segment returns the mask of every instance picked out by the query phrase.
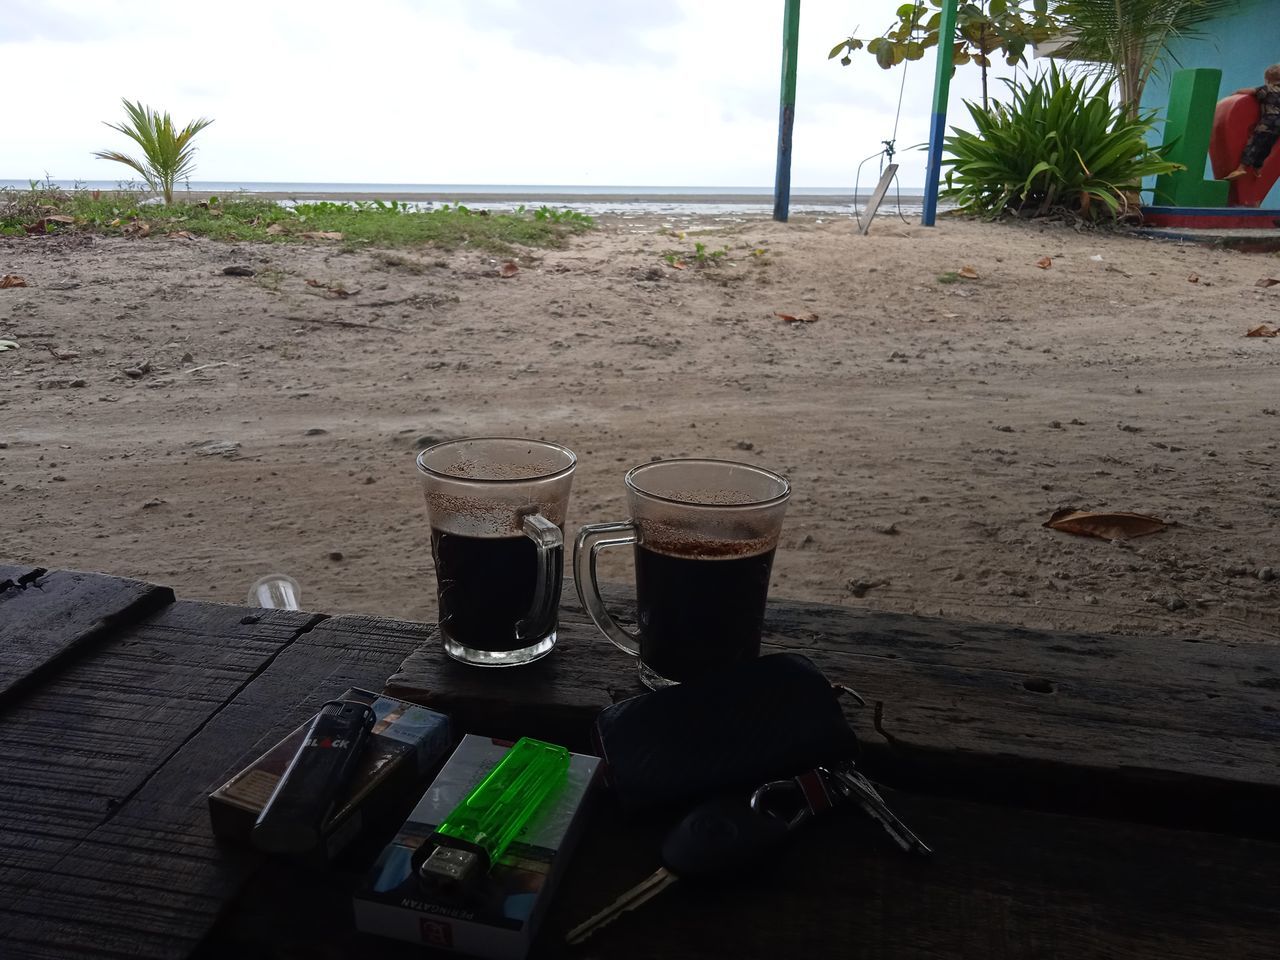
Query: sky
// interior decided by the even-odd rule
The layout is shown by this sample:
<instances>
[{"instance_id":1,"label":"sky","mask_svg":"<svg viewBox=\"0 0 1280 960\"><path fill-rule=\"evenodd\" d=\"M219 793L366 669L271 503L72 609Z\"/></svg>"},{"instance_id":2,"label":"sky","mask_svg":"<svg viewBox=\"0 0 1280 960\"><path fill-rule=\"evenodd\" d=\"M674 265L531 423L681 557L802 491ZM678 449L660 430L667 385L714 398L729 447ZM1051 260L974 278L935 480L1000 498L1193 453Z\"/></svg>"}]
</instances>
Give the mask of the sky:
<instances>
[{"instance_id":1,"label":"sky","mask_svg":"<svg viewBox=\"0 0 1280 960\"><path fill-rule=\"evenodd\" d=\"M122 119L121 97L168 110L179 123L202 116L215 119L199 136L194 180L363 183L771 186L776 164L783 0L314 0L218 0L5 0L0 26L0 56L11 106L0 134L0 179L109 180L128 177L127 167L91 157L94 150L133 152L131 142L102 123ZM866 39L885 30L902 0L802 0L792 186L853 188L858 164L893 136L903 67L884 72L863 52L847 68L826 57L832 46L854 32ZM907 67L897 138L902 185L917 189L924 181L924 153L911 149L927 140L935 66L932 53ZM951 118L964 120L963 98L978 98L978 70L962 66L952 86ZM862 168L862 189L875 185L877 160Z\"/></svg>"}]
</instances>

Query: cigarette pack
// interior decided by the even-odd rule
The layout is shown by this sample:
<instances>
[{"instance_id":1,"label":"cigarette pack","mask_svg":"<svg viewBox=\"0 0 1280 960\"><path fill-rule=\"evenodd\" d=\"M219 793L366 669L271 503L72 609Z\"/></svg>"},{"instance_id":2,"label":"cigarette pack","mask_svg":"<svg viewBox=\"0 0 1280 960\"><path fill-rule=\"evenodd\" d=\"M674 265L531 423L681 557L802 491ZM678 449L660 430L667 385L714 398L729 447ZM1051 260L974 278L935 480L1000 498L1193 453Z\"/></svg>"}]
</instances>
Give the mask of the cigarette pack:
<instances>
[{"instance_id":1,"label":"cigarette pack","mask_svg":"<svg viewBox=\"0 0 1280 960\"><path fill-rule=\"evenodd\" d=\"M386 819L387 814L412 795L411 791L437 769L453 742L449 717L424 707L357 688L348 689L340 698L372 705L377 717L359 766L322 831L324 843L308 858L322 862L334 859L358 837L365 826ZM212 830L217 837L248 844L251 830L310 726L309 720L207 796Z\"/></svg>"},{"instance_id":2,"label":"cigarette pack","mask_svg":"<svg viewBox=\"0 0 1280 960\"><path fill-rule=\"evenodd\" d=\"M420 800L394 840L383 851L355 896L356 926L363 931L495 960L520 960L527 954L582 828L584 813L600 761L595 757L572 754L566 784L531 821L489 873L479 891L463 900L451 900L432 893L419 884L412 870L413 855L454 808L504 756L511 744L467 734Z\"/></svg>"}]
</instances>

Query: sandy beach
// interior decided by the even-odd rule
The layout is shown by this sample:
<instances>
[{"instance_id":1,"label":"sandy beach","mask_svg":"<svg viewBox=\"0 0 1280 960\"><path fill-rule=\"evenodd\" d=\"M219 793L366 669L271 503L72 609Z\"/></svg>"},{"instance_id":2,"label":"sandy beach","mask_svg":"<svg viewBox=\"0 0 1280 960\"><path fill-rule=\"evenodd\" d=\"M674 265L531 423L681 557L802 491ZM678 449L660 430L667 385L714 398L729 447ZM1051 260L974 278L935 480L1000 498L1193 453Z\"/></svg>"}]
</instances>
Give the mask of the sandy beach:
<instances>
[{"instance_id":1,"label":"sandy beach","mask_svg":"<svg viewBox=\"0 0 1280 960\"><path fill-rule=\"evenodd\" d=\"M1251 326L1277 323L1280 270L1276 256L1211 250L1053 225L946 223L933 230L886 220L863 238L846 217L797 217L785 225L755 218L702 231L659 218L609 219L562 250L520 252L514 277L500 277L501 258L473 252L347 250L342 244L226 244L196 239L0 239L0 272L24 276L29 286L0 290L0 337L21 345L0 355L0 495L6 507L0 558L133 576L173 585L181 597L239 603L256 576L279 569L301 580L306 608L430 620L436 615L425 512L412 464L416 448L435 439L478 434L527 435L563 441L580 456L568 526L624 518L621 474L649 458L700 455L748 460L787 473L795 489L774 571L773 595L877 609L1086 631L1153 634L1186 640L1273 643L1280 634L1279 339L1245 337ZM1163 533L1126 542L1073 537L1041 526L1061 506L1153 514L1171 524ZM253 277L224 275L229 265L250 266ZM620 559L606 575L630 576Z\"/></svg>"}]
</instances>

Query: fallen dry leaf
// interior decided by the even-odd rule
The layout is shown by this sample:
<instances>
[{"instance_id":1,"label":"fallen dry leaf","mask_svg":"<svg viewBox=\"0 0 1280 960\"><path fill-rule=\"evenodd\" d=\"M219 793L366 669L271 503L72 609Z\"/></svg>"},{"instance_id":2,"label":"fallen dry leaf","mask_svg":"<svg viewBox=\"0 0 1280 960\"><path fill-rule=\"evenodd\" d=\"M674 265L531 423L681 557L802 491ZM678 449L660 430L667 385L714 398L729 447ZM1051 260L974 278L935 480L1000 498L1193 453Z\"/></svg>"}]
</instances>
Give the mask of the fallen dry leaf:
<instances>
[{"instance_id":1,"label":"fallen dry leaf","mask_svg":"<svg viewBox=\"0 0 1280 960\"><path fill-rule=\"evenodd\" d=\"M74 217L65 215L49 215L43 218L48 222L67 224L74 224Z\"/></svg>"},{"instance_id":2,"label":"fallen dry leaf","mask_svg":"<svg viewBox=\"0 0 1280 960\"><path fill-rule=\"evenodd\" d=\"M979 275L975 268L969 265L964 265L957 273L958 276L966 279L970 279L974 280L979 279Z\"/></svg>"},{"instance_id":3,"label":"fallen dry leaf","mask_svg":"<svg viewBox=\"0 0 1280 960\"><path fill-rule=\"evenodd\" d=\"M1036 266L1042 269L1049 269L1052 265L1052 258L1048 256L1044 256L1036 261Z\"/></svg>"},{"instance_id":4,"label":"fallen dry leaf","mask_svg":"<svg viewBox=\"0 0 1280 960\"><path fill-rule=\"evenodd\" d=\"M682 270L686 268L686 264L681 261L674 261L669 265L673 268L678 270Z\"/></svg>"},{"instance_id":5,"label":"fallen dry leaf","mask_svg":"<svg viewBox=\"0 0 1280 960\"><path fill-rule=\"evenodd\" d=\"M280 222L275 222L267 227L265 233L268 235L279 235L285 232L284 226Z\"/></svg>"},{"instance_id":6,"label":"fallen dry leaf","mask_svg":"<svg viewBox=\"0 0 1280 960\"><path fill-rule=\"evenodd\" d=\"M815 312L807 315L795 315L787 313L775 311L775 315L786 322L793 323L811 323L818 321L818 316Z\"/></svg>"},{"instance_id":7,"label":"fallen dry leaf","mask_svg":"<svg viewBox=\"0 0 1280 960\"><path fill-rule=\"evenodd\" d=\"M1066 508L1055 512L1042 526L1065 532L1109 540L1125 540L1162 531L1166 525L1162 520L1151 516L1133 513L1097 513Z\"/></svg>"},{"instance_id":8,"label":"fallen dry leaf","mask_svg":"<svg viewBox=\"0 0 1280 960\"><path fill-rule=\"evenodd\" d=\"M300 235L306 239L329 240L342 240L344 235L340 232L326 231L311 231L309 232L304 232Z\"/></svg>"},{"instance_id":9,"label":"fallen dry leaf","mask_svg":"<svg viewBox=\"0 0 1280 960\"><path fill-rule=\"evenodd\" d=\"M359 289L347 290L342 284L327 284L321 281L314 279L308 279L305 281L308 286L322 290L326 296L337 299L344 299L354 294L359 292Z\"/></svg>"},{"instance_id":10,"label":"fallen dry leaf","mask_svg":"<svg viewBox=\"0 0 1280 960\"><path fill-rule=\"evenodd\" d=\"M167 234L167 238L172 239L179 239L194 240L197 238L188 231L172 231Z\"/></svg>"},{"instance_id":11,"label":"fallen dry leaf","mask_svg":"<svg viewBox=\"0 0 1280 960\"><path fill-rule=\"evenodd\" d=\"M519 271L518 265L513 262L509 261L502 264L499 270L499 275L504 278L510 278L515 276Z\"/></svg>"},{"instance_id":12,"label":"fallen dry leaf","mask_svg":"<svg viewBox=\"0 0 1280 960\"><path fill-rule=\"evenodd\" d=\"M1187 276L1187 281L1191 283L1200 283L1200 277L1196 274L1192 274Z\"/></svg>"},{"instance_id":13,"label":"fallen dry leaf","mask_svg":"<svg viewBox=\"0 0 1280 960\"><path fill-rule=\"evenodd\" d=\"M1280 330L1270 327L1264 323L1248 330L1245 337L1276 337L1280 334Z\"/></svg>"},{"instance_id":14,"label":"fallen dry leaf","mask_svg":"<svg viewBox=\"0 0 1280 960\"><path fill-rule=\"evenodd\" d=\"M1262 287L1271 287L1280 284L1280 280L1268 277L1264 277L1255 282L1255 286Z\"/></svg>"},{"instance_id":15,"label":"fallen dry leaf","mask_svg":"<svg viewBox=\"0 0 1280 960\"><path fill-rule=\"evenodd\" d=\"M8 274L0 278L0 289L15 287L26 287L27 283L23 277Z\"/></svg>"}]
</instances>

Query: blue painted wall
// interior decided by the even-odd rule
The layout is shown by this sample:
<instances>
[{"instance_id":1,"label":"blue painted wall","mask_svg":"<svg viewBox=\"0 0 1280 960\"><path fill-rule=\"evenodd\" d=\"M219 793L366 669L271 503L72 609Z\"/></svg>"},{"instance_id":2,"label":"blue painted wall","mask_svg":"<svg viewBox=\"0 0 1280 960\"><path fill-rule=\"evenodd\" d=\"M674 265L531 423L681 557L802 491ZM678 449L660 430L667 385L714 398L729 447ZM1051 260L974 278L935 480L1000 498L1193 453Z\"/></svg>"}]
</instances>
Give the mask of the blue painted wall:
<instances>
[{"instance_id":1,"label":"blue painted wall","mask_svg":"<svg viewBox=\"0 0 1280 960\"><path fill-rule=\"evenodd\" d=\"M1205 25L1198 39L1174 41L1170 48L1171 57L1153 74L1144 91L1143 108L1158 110L1163 127L1163 112L1167 104L1170 74L1178 69L1208 67L1222 69L1223 75L1219 98L1237 89L1262 85L1264 68L1280 61L1280 11L1276 11L1274 0L1244 0L1238 13ZM1268 196L1265 207L1280 207L1280 183ZM1206 158L1206 178L1213 178Z\"/></svg>"}]
</instances>

